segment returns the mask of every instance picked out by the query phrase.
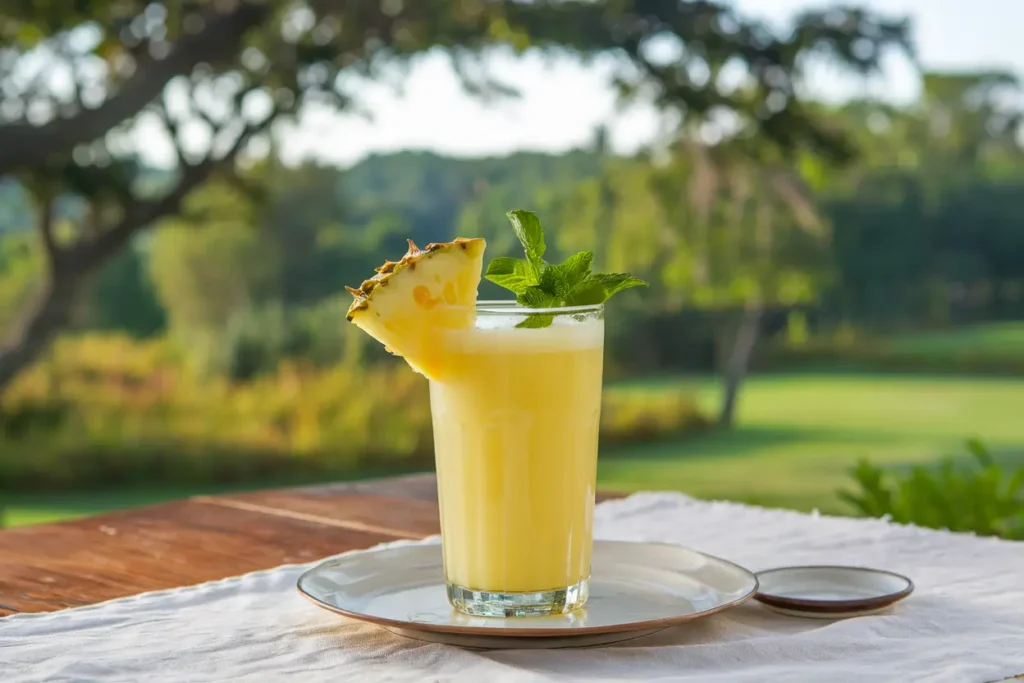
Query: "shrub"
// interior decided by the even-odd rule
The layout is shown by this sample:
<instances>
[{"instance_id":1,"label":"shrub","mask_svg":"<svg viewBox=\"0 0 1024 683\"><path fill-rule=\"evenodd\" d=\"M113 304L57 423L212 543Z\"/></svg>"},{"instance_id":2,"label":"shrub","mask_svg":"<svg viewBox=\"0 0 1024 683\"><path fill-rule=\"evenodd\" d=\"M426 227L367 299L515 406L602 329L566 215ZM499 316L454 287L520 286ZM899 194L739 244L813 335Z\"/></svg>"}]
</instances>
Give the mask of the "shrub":
<instances>
[{"instance_id":1,"label":"shrub","mask_svg":"<svg viewBox=\"0 0 1024 683\"><path fill-rule=\"evenodd\" d=\"M273 374L240 383L190 370L173 344L162 341L134 342L125 337L94 335L57 343L50 359L21 376L5 395L0 411L0 488L87 488L131 481L176 482L235 481L288 475L316 476L377 466L422 467L430 462L430 424L425 382L396 363L365 369L336 366L321 369L285 362Z\"/></svg>"},{"instance_id":2,"label":"shrub","mask_svg":"<svg viewBox=\"0 0 1024 683\"><path fill-rule=\"evenodd\" d=\"M671 438L687 433L701 432L713 425L700 411L694 399L687 394L659 391L651 392L631 390L623 391L613 389L605 390L602 403L601 428L601 442L605 444L616 443L640 443Z\"/></svg>"},{"instance_id":3,"label":"shrub","mask_svg":"<svg viewBox=\"0 0 1024 683\"><path fill-rule=\"evenodd\" d=\"M894 522L1015 539L1024 539L1024 466L1012 471L998 465L985 447L977 441L968 441L967 447L972 457L973 467L964 466L952 458L945 458L938 467L916 466L903 475L881 469L863 460L851 471L858 487L854 492L841 491L839 495L862 515L873 517L887 516Z\"/></svg>"},{"instance_id":4,"label":"shrub","mask_svg":"<svg viewBox=\"0 0 1024 683\"><path fill-rule=\"evenodd\" d=\"M426 381L399 362L355 364L348 358L329 366L287 360L242 382L193 369L178 346L164 339L141 342L119 335L91 335L59 341L49 359L18 378L0 405L0 488L9 490L76 489L144 482L155 484L244 482L290 477L305 479L330 477L341 473L425 469L433 465L432 434ZM687 395L610 390L605 395L601 426L603 442L620 443L666 438L707 424Z\"/></svg>"}]
</instances>

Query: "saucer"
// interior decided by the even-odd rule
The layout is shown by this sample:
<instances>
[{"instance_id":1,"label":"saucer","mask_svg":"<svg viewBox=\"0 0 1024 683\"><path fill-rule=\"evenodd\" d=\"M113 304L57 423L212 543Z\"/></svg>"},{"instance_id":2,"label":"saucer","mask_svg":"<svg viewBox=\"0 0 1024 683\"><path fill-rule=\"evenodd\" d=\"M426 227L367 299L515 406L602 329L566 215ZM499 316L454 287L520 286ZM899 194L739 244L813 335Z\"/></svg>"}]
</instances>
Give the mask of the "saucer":
<instances>
[{"instance_id":1,"label":"saucer","mask_svg":"<svg viewBox=\"0 0 1024 683\"><path fill-rule=\"evenodd\" d=\"M755 599L774 611L794 616L829 619L868 615L882 611L911 594L915 586L909 578L892 572L877 569L843 566L804 566L770 569L756 573L760 585Z\"/></svg>"},{"instance_id":2,"label":"saucer","mask_svg":"<svg viewBox=\"0 0 1024 683\"><path fill-rule=\"evenodd\" d=\"M754 597L759 582L751 572L733 563L683 547L657 543L594 541L589 601L583 608L564 615L511 618L474 617L455 611L447 600L440 544L403 545L348 554L325 562L305 572L298 580L298 591L318 606L348 617L377 624L394 633L414 639L479 648L550 648L595 646L637 638L734 607Z\"/></svg>"}]
</instances>

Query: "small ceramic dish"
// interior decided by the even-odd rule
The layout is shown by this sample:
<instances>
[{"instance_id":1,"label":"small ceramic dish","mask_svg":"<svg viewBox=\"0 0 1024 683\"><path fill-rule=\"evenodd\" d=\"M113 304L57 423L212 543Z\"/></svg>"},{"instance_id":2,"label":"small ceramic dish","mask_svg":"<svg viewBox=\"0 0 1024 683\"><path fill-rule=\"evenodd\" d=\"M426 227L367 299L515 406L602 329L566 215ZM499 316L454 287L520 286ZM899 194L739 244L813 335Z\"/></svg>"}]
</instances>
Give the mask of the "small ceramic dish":
<instances>
[{"instance_id":1,"label":"small ceramic dish","mask_svg":"<svg viewBox=\"0 0 1024 683\"><path fill-rule=\"evenodd\" d=\"M764 570L756 574L760 586L755 599L774 611L794 616L829 619L868 615L882 611L911 594L915 586L909 578L892 572L875 569L845 566L801 566Z\"/></svg>"}]
</instances>

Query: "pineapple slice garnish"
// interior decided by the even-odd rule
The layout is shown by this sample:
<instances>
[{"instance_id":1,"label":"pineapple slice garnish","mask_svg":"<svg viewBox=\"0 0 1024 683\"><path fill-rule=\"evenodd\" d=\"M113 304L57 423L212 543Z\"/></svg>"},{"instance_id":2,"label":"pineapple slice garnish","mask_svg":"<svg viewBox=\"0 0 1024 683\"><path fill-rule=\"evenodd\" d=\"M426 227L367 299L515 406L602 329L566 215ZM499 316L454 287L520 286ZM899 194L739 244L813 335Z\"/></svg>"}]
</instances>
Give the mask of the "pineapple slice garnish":
<instances>
[{"instance_id":1,"label":"pineapple slice garnish","mask_svg":"<svg viewBox=\"0 0 1024 683\"><path fill-rule=\"evenodd\" d=\"M363 282L360 288L346 288L355 298L347 313L347 319L384 345L393 354L401 357L416 371L433 380L439 379L444 372L445 345L444 338L446 331L468 328L474 326L477 292L482 274L482 264L486 241L481 238L457 238L452 242L431 244L421 250L409 239L409 250L399 262L386 261L373 277Z\"/></svg>"}]
</instances>

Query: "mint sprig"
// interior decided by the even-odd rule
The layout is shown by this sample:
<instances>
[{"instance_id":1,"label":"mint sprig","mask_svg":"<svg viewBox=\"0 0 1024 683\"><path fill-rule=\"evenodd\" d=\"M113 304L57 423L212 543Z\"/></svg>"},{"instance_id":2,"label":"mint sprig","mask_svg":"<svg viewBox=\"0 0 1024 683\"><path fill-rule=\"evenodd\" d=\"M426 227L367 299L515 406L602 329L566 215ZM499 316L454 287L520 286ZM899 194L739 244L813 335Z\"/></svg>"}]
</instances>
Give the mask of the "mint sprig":
<instances>
[{"instance_id":1,"label":"mint sprig","mask_svg":"<svg viewBox=\"0 0 1024 683\"><path fill-rule=\"evenodd\" d=\"M491 260L485 273L486 279L514 293L519 304L531 308L554 308L601 304L620 291L633 287L649 285L627 273L591 273L594 254L589 251L578 252L559 264L550 264L543 260L546 249L543 227L536 215L526 210L515 210L507 213L515 233L524 249L526 260L500 256ZM516 327L547 327L553 322L553 316L549 314L534 314Z\"/></svg>"}]
</instances>

